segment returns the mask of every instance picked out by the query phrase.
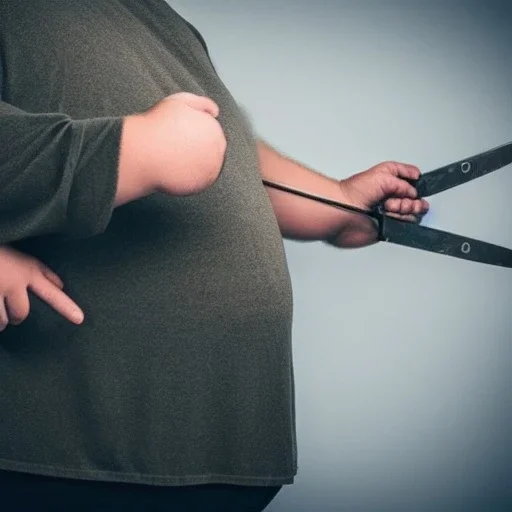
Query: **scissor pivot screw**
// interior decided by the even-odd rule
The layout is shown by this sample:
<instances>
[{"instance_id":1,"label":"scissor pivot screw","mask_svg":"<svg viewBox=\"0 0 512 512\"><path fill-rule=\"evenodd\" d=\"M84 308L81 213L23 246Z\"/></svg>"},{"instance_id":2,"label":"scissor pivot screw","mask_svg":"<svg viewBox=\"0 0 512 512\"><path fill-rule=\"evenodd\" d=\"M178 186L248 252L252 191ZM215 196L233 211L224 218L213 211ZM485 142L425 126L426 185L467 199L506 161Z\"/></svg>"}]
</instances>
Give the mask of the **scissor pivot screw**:
<instances>
[{"instance_id":1,"label":"scissor pivot screw","mask_svg":"<svg viewBox=\"0 0 512 512\"><path fill-rule=\"evenodd\" d=\"M461 165L461 170L463 174L467 173L471 170L471 166L470 162L463 162Z\"/></svg>"},{"instance_id":2,"label":"scissor pivot screw","mask_svg":"<svg viewBox=\"0 0 512 512\"><path fill-rule=\"evenodd\" d=\"M468 254L471 250L471 246L468 242L464 242L461 247L461 250L463 254Z\"/></svg>"}]
</instances>

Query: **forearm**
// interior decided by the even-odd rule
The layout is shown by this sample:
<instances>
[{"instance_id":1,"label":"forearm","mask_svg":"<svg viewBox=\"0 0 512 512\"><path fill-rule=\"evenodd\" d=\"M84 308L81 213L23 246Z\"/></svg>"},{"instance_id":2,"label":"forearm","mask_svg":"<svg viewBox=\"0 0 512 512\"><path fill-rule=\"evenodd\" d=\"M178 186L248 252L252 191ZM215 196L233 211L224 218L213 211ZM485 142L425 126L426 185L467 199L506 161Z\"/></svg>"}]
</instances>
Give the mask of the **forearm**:
<instances>
[{"instance_id":1,"label":"forearm","mask_svg":"<svg viewBox=\"0 0 512 512\"><path fill-rule=\"evenodd\" d=\"M360 230L365 233L372 228L367 219L360 215L326 205L310 199L304 198L282 191L266 187L282 234L284 238L295 240L320 240L336 245L341 233L349 229L354 230ZM347 202L340 185L340 181L323 175L288 157L279 153L264 141L258 141L258 148L260 163L260 168L263 179L276 182L298 188L310 193L322 196L342 202Z\"/></svg>"},{"instance_id":2,"label":"forearm","mask_svg":"<svg viewBox=\"0 0 512 512\"><path fill-rule=\"evenodd\" d=\"M76 237L89 237L103 231L110 218L117 177L118 143L122 126L119 118L105 118L74 120L62 113L32 113L26 112L0 100L0 210L0 243L7 243L26 238L56 233Z\"/></svg>"}]
</instances>

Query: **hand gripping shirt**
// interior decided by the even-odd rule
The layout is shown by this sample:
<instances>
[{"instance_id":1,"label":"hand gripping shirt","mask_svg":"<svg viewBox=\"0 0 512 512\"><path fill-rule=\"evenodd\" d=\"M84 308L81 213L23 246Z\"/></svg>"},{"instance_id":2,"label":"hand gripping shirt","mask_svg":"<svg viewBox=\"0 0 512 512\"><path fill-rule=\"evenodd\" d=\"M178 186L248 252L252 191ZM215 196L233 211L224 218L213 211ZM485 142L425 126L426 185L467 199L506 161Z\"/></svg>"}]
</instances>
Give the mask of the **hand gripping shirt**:
<instances>
[{"instance_id":1,"label":"hand gripping shirt","mask_svg":"<svg viewBox=\"0 0 512 512\"><path fill-rule=\"evenodd\" d=\"M261 182L255 139L239 108L213 68L199 33L163 0L2 0L0 7L0 56L2 68L0 115L0 244L9 244L45 262L64 280L66 292L85 310L84 324L73 325L30 291L31 312L22 324L0 333L0 469L74 478L170 485L220 482L247 485L278 485L292 483L296 470L295 412L291 347L292 293L282 237L267 194ZM210 96L220 107L220 120L228 142L224 167L217 183L201 194L180 198L158 193L114 209L122 117L145 110L166 96L181 91Z\"/></svg>"}]
</instances>

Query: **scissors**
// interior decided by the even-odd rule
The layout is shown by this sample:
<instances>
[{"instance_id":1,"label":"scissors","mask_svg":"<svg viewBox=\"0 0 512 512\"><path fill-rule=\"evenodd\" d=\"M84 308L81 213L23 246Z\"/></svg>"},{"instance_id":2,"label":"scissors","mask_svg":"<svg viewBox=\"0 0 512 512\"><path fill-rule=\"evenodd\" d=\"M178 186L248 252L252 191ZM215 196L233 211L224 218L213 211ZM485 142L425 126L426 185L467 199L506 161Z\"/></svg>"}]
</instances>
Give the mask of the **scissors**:
<instances>
[{"instance_id":1,"label":"scissors","mask_svg":"<svg viewBox=\"0 0 512 512\"><path fill-rule=\"evenodd\" d=\"M383 206L379 204L370 210L364 209L303 191L296 188L262 179L264 185L323 203L332 206L368 216L374 219L378 226L378 240L480 263L503 267L512 268L512 249L496 245L449 232L423 226L417 223L398 219L385 214ZM417 189L418 197L427 197L466 183L502 168L512 163L512 141L486 151L422 174L417 180L405 179Z\"/></svg>"}]
</instances>

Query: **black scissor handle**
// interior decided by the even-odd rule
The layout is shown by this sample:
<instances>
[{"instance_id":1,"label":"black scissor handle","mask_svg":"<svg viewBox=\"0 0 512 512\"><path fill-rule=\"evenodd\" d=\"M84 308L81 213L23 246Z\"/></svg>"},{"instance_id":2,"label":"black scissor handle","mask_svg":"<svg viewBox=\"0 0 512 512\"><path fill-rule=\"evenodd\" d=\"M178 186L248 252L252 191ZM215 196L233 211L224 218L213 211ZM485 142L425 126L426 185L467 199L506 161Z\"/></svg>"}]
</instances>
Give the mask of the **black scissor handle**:
<instances>
[{"instance_id":1,"label":"black scissor handle","mask_svg":"<svg viewBox=\"0 0 512 512\"><path fill-rule=\"evenodd\" d=\"M512 163L512 142L510 142L478 154L462 159L439 168L422 174L418 180L405 180L414 185L418 192L418 197L427 197L469 182L507 166Z\"/></svg>"}]
</instances>

